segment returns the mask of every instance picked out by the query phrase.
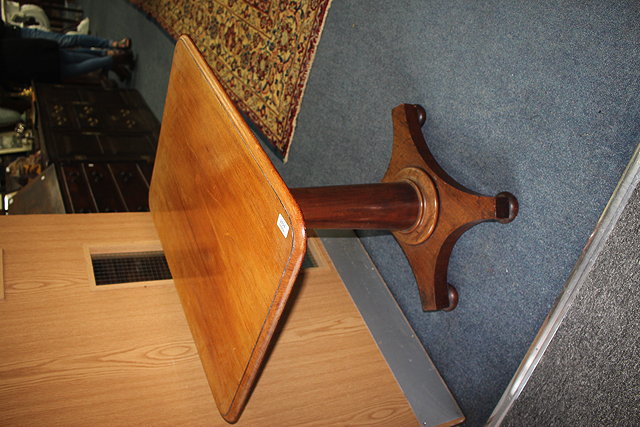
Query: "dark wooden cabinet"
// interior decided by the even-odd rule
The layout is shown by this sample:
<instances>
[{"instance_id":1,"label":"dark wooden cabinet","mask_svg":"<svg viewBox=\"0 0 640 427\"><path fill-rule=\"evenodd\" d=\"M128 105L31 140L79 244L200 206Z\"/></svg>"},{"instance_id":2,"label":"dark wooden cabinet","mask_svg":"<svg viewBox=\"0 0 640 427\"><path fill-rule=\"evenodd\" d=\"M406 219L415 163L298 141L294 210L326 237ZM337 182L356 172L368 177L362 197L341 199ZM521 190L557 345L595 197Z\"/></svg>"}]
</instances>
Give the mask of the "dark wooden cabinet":
<instances>
[{"instance_id":1,"label":"dark wooden cabinet","mask_svg":"<svg viewBox=\"0 0 640 427\"><path fill-rule=\"evenodd\" d=\"M143 211L149 211L148 202L149 181L139 164L135 162L62 162L57 165L58 176L61 182L61 191L67 212L72 213Z\"/></svg>"},{"instance_id":2,"label":"dark wooden cabinet","mask_svg":"<svg viewBox=\"0 0 640 427\"><path fill-rule=\"evenodd\" d=\"M148 211L148 192L159 133L160 124L138 92L132 89L106 89L96 86L36 84L34 89L38 111L37 123L43 154L47 162L55 166L66 211L72 213L135 211Z\"/></svg>"}]
</instances>

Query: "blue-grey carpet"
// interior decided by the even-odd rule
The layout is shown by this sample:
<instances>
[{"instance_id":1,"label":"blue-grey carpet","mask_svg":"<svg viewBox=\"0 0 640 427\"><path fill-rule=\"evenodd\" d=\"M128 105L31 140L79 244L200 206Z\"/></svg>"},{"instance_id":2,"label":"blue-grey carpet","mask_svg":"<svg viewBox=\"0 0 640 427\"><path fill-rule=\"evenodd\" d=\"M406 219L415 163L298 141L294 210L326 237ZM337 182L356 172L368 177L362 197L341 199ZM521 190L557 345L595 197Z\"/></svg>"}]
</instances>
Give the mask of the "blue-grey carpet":
<instances>
[{"instance_id":1,"label":"blue-grey carpet","mask_svg":"<svg viewBox=\"0 0 640 427\"><path fill-rule=\"evenodd\" d=\"M552 426L636 426L640 424L640 269L640 180L639 165L637 158L611 204L584 258L576 269L569 286L565 289L562 302L554 308L554 321L548 324L556 332L552 335L546 331L536 343L536 349L543 351L538 363L528 361L527 371L532 370L530 378L519 378L518 387L523 387L520 394L513 393L511 398L512 406L503 416L503 425L517 427L524 425Z\"/></svg>"},{"instance_id":2,"label":"blue-grey carpet","mask_svg":"<svg viewBox=\"0 0 640 427\"><path fill-rule=\"evenodd\" d=\"M429 115L423 132L436 158L453 177L475 191L492 195L504 190L514 193L520 201L520 215L511 225L481 224L465 234L454 249L448 278L460 292L460 305L452 313L422 313L411 269L390 233L362 232L362 240L408 318L458 400L471 425L481 425L490 414L557 296L614 188L640 137L640 3L633 1L605 2L571 0L542 2L436 0L393 1L335 0L330 10L307 87L288 164L273 160L290 186L366 183L381 180L389 160L392 140L391 109L399 103L421 103ZM84 7L98 36L131 36L140 62L133 83L160 118L173 42L125 0L109 2L83 0Z\"/></svg>"}]
</instances>

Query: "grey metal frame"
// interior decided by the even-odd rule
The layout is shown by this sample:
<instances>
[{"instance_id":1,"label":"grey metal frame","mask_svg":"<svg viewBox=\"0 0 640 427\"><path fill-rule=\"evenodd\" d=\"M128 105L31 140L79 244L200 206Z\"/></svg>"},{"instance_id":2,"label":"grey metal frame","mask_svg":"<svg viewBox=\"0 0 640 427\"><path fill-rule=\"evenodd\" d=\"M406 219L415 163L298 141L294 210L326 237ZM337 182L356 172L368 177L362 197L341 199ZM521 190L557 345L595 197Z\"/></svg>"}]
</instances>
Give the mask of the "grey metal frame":
<instances>
[{"instance_id":1,"label":"grey metal frame","mask_svg":"<svg viewBox=\"0 0 640 427\"><path fill-rule=\"evenodd\" d=\"M387 363L404 393L418 420L423 426L453 425L463 421L464 417L456 401L402 312L366 251L353 231L323 230L316 230L351 296L359 310Z\"/></svg>"}]
</instances>

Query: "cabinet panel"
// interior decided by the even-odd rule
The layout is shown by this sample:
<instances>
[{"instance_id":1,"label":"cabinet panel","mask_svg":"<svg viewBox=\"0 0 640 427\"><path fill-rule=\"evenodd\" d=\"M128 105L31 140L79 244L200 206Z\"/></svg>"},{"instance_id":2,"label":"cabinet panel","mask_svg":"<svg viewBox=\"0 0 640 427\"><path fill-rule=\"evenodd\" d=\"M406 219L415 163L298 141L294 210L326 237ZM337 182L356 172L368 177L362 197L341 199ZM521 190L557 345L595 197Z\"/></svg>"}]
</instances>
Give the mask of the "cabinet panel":
<instances>
[{"instance_id":1,"label":"cabinet panel","mask_svg":"<svg viewBox=\"0 0 640 427\"><path fill-rule=\"evenodd\" d=\"M67 211L71 213L93 212L148 211L148 191L160 128L160 124L137 91L132 89L107 89L97 86L35 84L35 92L38 108L38 124L42 141L41 146L45 159L56 166L60 172L62 191Z\"/></svg>"},{"instance_id":2,"label":"cabinet panel","mask_svg":"<svg viewBox=\"0 0 640 427\"><path fill-rule=\"evenodd\" d=\"M79 163L75 164L61 164L59 166L63 196L68 213L85 213L98 212L98 210L90 190L82 164Z\"/></svg>"},{"instance_id":3,"label":"cabinet panel","mask_svg":"<svg viewBox=\"0 0 640 427\"><path fill-rule=\"evenodd\" d=\"M126 211L125 206L117 186L110 170L107 164L95 163L86 163L83 166L99 212L119 212Z\"/></svg>"},{"instance_id":4,"label":"cabinet panel","mask_svg":"<svg viewBox=\"0 0 640 427\"><path fill-rule=\"evenodd\" d=\"M138 165L134 163L112 163L109 166L120 190L128 211L149 211L148 200L148 195L149 187Z\"/></svg>"},{"instance_id":5,"label":"cabinet panel","mask_svg":"<svg viewBox=\"0 0 640 427\"><path fill-rule=\"evenodd\" d=\"M102 156L103 150L100 144L99 140L95 134L60 132L51 133L51 138L48 142L49 154L61 159L70 160L85 160Z\"/></svg>"},{"instance_id":6,"label":"cabinet panel","mask_svg":"<svg viewBox=\"0 0 640 427\"><path fill-rule=\"evenodd\" d=\"M138 160L143 159L149 161L153 161L155 154L155 148L156 142L148 135L100 135L100 141L104 151L104 156L114 160L120 159L125 160Z\"/></svg>"}]
</instances>

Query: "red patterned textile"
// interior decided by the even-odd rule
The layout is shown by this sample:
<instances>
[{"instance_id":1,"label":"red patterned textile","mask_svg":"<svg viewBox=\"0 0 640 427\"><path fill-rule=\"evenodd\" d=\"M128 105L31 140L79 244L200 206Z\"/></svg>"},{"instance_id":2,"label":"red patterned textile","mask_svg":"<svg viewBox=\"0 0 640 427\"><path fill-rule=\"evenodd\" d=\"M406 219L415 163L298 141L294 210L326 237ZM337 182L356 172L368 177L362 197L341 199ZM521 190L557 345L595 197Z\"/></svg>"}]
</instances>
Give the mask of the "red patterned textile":
<instances>
[{"instance_id":1,"label":"red patterned textile","mask_svg":"<svg viewBox=\"0 0 640 427\"><path fill-rule=\"evenodd\" d=\"M203 1L183 0L128 0L153 18L168 34L177 39L181 34L188 34L194 41L236 105L263 133L285 160L293 137L296 121L309 72L331 0L207 0Z\"/></svg>"}]
</instances>

